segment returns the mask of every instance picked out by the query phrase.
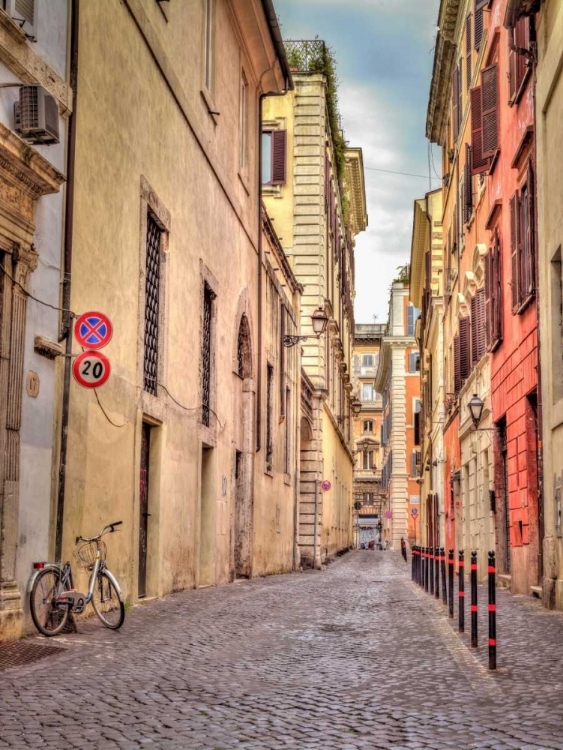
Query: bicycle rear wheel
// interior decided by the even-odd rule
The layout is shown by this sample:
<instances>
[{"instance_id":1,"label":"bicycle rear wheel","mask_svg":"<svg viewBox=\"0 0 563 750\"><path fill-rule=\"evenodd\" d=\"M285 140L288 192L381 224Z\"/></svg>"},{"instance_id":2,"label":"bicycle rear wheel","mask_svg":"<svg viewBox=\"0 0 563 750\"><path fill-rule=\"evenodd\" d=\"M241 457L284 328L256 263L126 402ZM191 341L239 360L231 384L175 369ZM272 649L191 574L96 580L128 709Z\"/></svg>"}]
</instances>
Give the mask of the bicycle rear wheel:
<instances>
[{"instance_id":1,"label":"bicycle rear wheel","mask_svg":"<svg viewBox=\"0 0 563 750\"><path fill-rule=\"evenodd\" d=\"M33 621L37 629L44 635L49 637L54 636L61 632L67 621L70 607L66 604L58 605L56 599L64 590L61 580L61 571L56 568L47 568L40 572L34 582L30 595L30 609Z\"/></svg>"},{"instance_id":2,"label":"bicycle rear wheel","mask_svg":"<svg viewBox=\"0 0 563 750\"><path fill-rule=\"evenodd\" d=\"M111 629L119 629L123 623L125 615L125 609L124 604L120 599L113 583L104 570L98 574L92 598L92 604L97 616L105 626Z\"/></svg>"}]
</instances>

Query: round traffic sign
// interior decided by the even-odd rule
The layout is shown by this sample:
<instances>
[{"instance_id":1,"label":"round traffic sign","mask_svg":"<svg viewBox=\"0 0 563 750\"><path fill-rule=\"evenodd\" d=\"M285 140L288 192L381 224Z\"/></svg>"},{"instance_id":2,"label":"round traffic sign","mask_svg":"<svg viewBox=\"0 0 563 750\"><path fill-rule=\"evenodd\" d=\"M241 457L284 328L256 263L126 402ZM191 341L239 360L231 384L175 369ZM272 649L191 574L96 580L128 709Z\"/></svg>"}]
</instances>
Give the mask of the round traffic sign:
<instances>
[{"instance_id":1,"label":"round traffic sign","mask_svg":"<svg viewBox=\"0 0 563 750\"><path fill-rule=\"evenodd\" d=\"M416 508L412 508L411 511L411 515L414 517L412 518L416 518L418 514L418 509Z\"/></svg>"},{"instance_id":2,"label":"round traffic sign","mask_svg":"<svg viewBox=\"0 0 563 750\"><path fill-rule=\"evenodd\" d=\"M321 484L321 487L324 492L329 491L331 488L331 482L328 480L323 480Z\"/></svg>"},{"instance_id":3,"label":"round traffic sign","mask_svg":"<svg viewBox=\"0 0 563 750\"><path fill-rule=\"evenodd\" d=\"M393 515L392 511L388 510L387 509L384 513L384 517L388 519L390 519L394 516Z\"/></svg>"},{"instance_id":4,"label":"round traffic sign","mask_svg":"<svg viewBox=\"0 0 563 750\"><path fill-rule=\"evenodd\" d=\"M102 348L108 344L111 339L113 331L112 323L107 316L101 313L92 311L80 315L75 324L75 337L80 345L90 350L96 350Z\"/></svg>"},{"instance_id":5,"label":"round traffic sign","mask_svg":"<svg viewBox=\"0 0 563 750\"><path fill-rule=\"evenodd\" d=\"M111 371L110 363L107 357L100 352L92 351L86 351L79 355L75 360L73 364L73 374L77 382L82 386L86 388L96 388L102 386L109 378Z\"/></svg>"}]
</instances>

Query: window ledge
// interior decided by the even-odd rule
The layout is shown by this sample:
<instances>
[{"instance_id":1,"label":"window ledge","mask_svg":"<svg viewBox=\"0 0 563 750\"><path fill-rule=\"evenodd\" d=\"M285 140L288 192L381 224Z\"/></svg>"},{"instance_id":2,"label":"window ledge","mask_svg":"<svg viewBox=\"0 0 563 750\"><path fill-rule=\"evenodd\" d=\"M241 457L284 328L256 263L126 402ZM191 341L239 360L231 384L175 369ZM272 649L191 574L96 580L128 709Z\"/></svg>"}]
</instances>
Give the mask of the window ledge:
<instances>
[{"instance_id":1,"label":"window ledge","mask_svg":"<svg viewBox=\"0 0 563 750\"><path fill-rule=\"evenodd\" d=\"M292 482L291 481L291 474L284 473L284 481L285 485L291 486Z\"/></svg>"},{"instance_id":2,"label":"window ledge","mask_svg":"<svg viewBox=\"0 0 563 750\"><path fill-rule=\"evenodd\" d=\"M532 301L535 297L535 291L527 296L520 305L515 311L514 314L521 315L526 311Z\"/></svg>"},{"instance_id":3,"label":"window ledge","mask_svg":"<svg viewBox=\"0 0 563 750\"><path fill-rule=\"evenodd\" d=\"M265 466L264 473L268 476L272 478L274 477L273 467L270 465L266 464Z\"/></svg>"},{"instance_id":4,"label":"window ledge","mask_svg":"<svg viewBox=\"0 0 563 750\"><path fill-rule=\"evenodd\" d=\"M202 98L208 114L213 121L215 125L218 125L219 120L218 119L219 114L216 106L211 94L207 89L203 88L200 92Z\"/></svg>"},{"instance_id":5,"label":"window ledge","mask_svg":"<svg viewBox=\"0 0 563 750\"><path fill-rule=\"evenodd\" d=\"M278 198L283 198L282 191L282 184L271 185L273 184L262 184L262 196L268 196Z\"/></svg>"},{"instance_id":6,"label":"window ledge","mask_svg":"<svg viewBox=\"0 0 563 750\"><path fill-rule=\"evenodd\" d=\"M21 44L25 42L27 37L25 33L6 11L0 8L0 24L17 43Z\"/></svg>"}]
</instances>

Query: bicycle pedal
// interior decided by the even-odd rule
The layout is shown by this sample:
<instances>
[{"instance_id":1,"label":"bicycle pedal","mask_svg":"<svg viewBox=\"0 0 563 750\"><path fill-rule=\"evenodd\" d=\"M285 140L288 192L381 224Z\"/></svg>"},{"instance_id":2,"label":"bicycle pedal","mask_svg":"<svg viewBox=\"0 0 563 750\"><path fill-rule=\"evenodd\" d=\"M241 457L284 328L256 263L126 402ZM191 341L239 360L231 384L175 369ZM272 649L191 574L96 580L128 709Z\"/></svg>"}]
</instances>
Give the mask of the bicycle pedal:
<instances>
[{"instance_id":1,"label":"bicycle pedal","mask_svg":"<svg viewBox=\"0 0 563 750\"><path fill-rule=\"evenodd\" d=\"M78 591L74 590L70 590L62 593L57 599L57 603L62 604L66 604L70 606L70 610L77 614L79 614L83 612L86 606L85 595Z\"/></svg>"}]
</instances>

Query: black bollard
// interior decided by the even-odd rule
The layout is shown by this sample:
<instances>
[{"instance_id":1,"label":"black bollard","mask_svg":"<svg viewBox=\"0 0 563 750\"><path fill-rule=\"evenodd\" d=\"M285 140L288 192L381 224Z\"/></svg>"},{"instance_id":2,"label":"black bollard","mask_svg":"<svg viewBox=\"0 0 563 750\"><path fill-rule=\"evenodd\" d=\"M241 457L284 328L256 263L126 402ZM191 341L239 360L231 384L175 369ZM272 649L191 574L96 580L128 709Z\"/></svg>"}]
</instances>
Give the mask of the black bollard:
<instances>
[{"instance_id":1,"label":"black bollard","mask_svg":"<svg viewBox=\"0 0 563 750\"><path fill-rule=\"evenodd\" d=\"M465 588L464 565L464 551L459 549L458 557L459 555L458 566L459 567L458 574L458 620L459 632L464 633L465 596Z\"/></svg>"},{"instance_id":2,"label":"black bollard","mask_svg":"<svg viewBox=\"0 0 563 750\"><path fill-rule=\"evenodd\" d=\"M450 548L448 555L448 577L449 599L449 617L453 619L454 615L454 603L453 599L454 593L454 550Z\"/></svg>"},{"instance_id":3,"label":"black bollard","mask_svg":"<svg viewBox=\"0 0 563 750\"><path fill-rule=\"evenodd\" d=\"M445 547L440 549L440 562L442 581L442 600L444 605L447 605L448 601L447 594L446 569Z\"/></svg>"},{"instance_id":4,"label":"black bollard","mask_svg":"<svg viewBox=\"0 0 563 750\"><path fill-rule=\"evenodd\" d=\"M425 573L424 588L427 593L429 590L429 548L427 548L429 547L425 548Z\"/></svg>"},{"instance_id":5,"label":"black bollard","mask_svg":"<svg viewBox=\"0 0 563 750\"><path fill-rule=\"evenodd\" d=\"M477 573L477 552L472 550L471 555L470 577L471 575L471 647L477 648L478 644L478 624Z\"/></svg>"},{"instance_id":6,"label":"black bollard","mask_svg":"<svg viewBox=\"0 0 563 750\"><path fill-rule=\"evenodd\" d=\"M438 599L440 598L440 548L436 547L434 550L435 558L435 598Z\"/></svg>"},{"instance_id":7,"label":"black bollard","mask_svg":"<svg viewBox=\"0 0 563 750\"><path fill-rule=\"evenodd\" d=\"M495 552L491 550L488 554L488 602L489 624L489 670L496 670L496 579L496 573Z\"/></svg>"},{"instance_id":8,"label":"black bollard","mask_svg":"<svg viewBox=\"0 0 563 750\"><path fill-rule=\"evenodd\" d=\"M430 546L429 551L429 591L432 596L434 595L435 576L434 575L434 566L435 562L434 557L434 548Z\"/></svg>"},{"instance_id":9,"label":"black bollard","mask_svg":"<svg viewBox=\"0 0 563 750\"><path fill-rule=\"evenodd\" d=\"M416 548L415 572L415 581L418 585L419 584L420 578L420 546L417 545Z\"/></svg>"}]
</instances>

